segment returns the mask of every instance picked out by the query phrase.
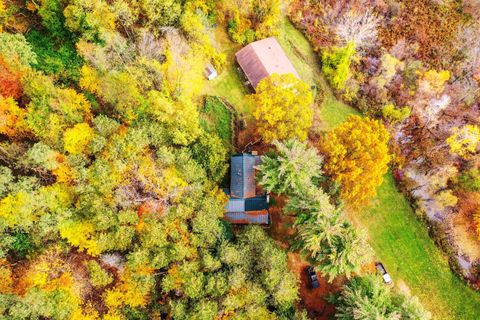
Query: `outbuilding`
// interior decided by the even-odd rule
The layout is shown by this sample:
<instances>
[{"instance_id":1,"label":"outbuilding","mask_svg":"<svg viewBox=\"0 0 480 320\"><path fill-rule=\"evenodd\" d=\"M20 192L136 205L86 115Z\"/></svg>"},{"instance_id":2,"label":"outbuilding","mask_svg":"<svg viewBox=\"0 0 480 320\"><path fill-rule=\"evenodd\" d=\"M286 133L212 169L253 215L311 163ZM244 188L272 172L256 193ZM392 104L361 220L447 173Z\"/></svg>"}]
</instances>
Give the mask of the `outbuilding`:
<instances>
[{"instance_id":1,"label":"outbuilding","mask_svg":"<svg viewBox=\"0 0 480 320\"><path fill-rule=\"evenodd\" d=\"M212 64L208 64L205 68L205 69L204 73L208 80L212 80L216 78L218 76L218 72L217 71Z\"/></svg>"},{"instance_id":2,"label":"outbuilding","mask_svg":"<svg viewBox=\"0 0 480 320\"><path fill-rule=\"evenodd\" d=\"M254 90L259 82L263 79L274 73L279 74L286 74L291 73L300 79L298 74L293 65L278 42L273 36L265 39L253 42L243 48L236 53L236 59L248 82L248 83Z\"/></svg>"}]
</instances>

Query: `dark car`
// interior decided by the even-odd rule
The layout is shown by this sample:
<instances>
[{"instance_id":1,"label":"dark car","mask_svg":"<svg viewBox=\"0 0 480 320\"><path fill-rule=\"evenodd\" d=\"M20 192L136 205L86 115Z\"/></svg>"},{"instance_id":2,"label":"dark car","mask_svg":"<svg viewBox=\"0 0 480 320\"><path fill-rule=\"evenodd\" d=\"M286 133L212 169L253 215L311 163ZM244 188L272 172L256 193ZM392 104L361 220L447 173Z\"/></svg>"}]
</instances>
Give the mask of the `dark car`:
<instances>
[{"instance_id":1,"label":"dark car","mask_svg":"<svg viewBox=\"0 0 480 320\"><path fill-rule=\"evenodd\" d=\"M375 264L378 271L379 271L382 276L383 280L385 284L391 284L393 283L391 278L387 271L386 270L384 266L381 262L378 262Z\"/></svg>"},{"instance_id":2,"label":"dark car","mask_svg":"<svg viewBox=\"0 0 480 320\"><path fill-rule=\"evenodd\" d=\"M316 273L314 268L311 266L310 265L307 269L307 273L310 283L310 287L313 289L320 287L320 284Z\"/></svg>"}]
</instances>

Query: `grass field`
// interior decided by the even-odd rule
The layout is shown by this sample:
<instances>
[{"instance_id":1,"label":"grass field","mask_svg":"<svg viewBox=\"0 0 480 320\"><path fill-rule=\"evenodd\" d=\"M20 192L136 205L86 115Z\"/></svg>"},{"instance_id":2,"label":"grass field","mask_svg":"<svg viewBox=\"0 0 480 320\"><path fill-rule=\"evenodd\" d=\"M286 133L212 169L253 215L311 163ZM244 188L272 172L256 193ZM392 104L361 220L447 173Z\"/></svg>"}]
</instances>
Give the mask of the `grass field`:
<instances>
[{"instance_id":1,"label":"grass field","mask_svg":"<svg viewBox=\"0 0 480 320\"><path fill-rule=\"evenodd\" d=\"M378 190L378 197L373 203L372 207L359 214L350 215L355 224L366 229L370 238L370 244L374 249L378 258L384 263L399 289L405 290L405 284L413 294L418 296L426 307L439 319L480 319L480 294L467 287L464 282L455 276L448 267L447 260L433 242L427 232L426 226L417 219L404 196L396 188L391 174L387 174L383 183Z\"/></svg>"},{"instance_id":2,"label":"grass field","mask_svg":"<svg viewBox=\"0 0 480 320\"><path fill-rule=\"evenodd\" d=\"M420 298L425 307L433 313L435 319L466 319L471 320L480 318L480 294L473 291L450 271L446 259L428 236L426 228L416 217L405 198L397 189L389 172L378 191L378 197L373 202L371 207L361 213L350 213L349 217L356 226L368 232L370 245L375 249L377 258L383 262L391 273L397 288L402 291L410 292ZM325 95L320 111L322 129L331 129L342 123L349 114L359 114L356 110L336 99L321 74L317 56L301 33L297 30L285 19L278 39L284 49L304 81L319 86ZM242 112L246 113L250 111L244 100L245 91L232 62L217 81L207 85L207 92L226 97ZM229 59L233 62L233 53L238 47L231 44L227 39L223 39L222 44L229 53Z\"/></svg>"}]
</instances>

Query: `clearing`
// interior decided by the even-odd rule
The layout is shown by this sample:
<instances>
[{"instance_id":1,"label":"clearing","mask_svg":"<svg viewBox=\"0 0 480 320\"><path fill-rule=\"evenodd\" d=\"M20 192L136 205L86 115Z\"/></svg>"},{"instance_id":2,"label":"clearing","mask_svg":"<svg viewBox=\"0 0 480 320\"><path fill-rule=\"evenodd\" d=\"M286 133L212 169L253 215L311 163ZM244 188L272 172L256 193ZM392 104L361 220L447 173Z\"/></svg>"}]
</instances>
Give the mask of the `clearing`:
<instances>
[{"instance_id":1,"label":"clearing","mask_svg":"<svg viewBox=\"0 0 480 320\"><path fill-rule=\"evenodd\" d=\"M399 290L410 292L419 297L426 308L431 311L436 319L476 319L480 314L480 295L455 276L450 270L446 259L428 235L426 226L418 220L406 199L396 188L392 175L388 173L378 191L378 197L373 202L372 206L360 213L349 213L348 217L359 228L367 231L371 245L374 249L378 260L382 261L391 275ZM318 58L303 35L288 20L284 18L281 33L277 38L304 81L319 88L324 92L325 96L321 105L316 107L318 121L315 122L316 130L328 130L341 124L349 114L359 114L356 110L336 99L321 74ZM243 114L247 120L251 119L250 108L245 100L246 92L234 63L234 54L241 46L231 43L222 27L217 27L216 36L220 46L227 54L227 65L218 78L207 83L204 93L224 97L237 108L238 112ZM292 269L302 273L302 263L294 263ZM253 126L249 125L246 131L252 132ZM297 257L289 256L291 265L293 260ZM318 301L319 305L324 305L324 301Z\"/></svg>"}]
</instances>

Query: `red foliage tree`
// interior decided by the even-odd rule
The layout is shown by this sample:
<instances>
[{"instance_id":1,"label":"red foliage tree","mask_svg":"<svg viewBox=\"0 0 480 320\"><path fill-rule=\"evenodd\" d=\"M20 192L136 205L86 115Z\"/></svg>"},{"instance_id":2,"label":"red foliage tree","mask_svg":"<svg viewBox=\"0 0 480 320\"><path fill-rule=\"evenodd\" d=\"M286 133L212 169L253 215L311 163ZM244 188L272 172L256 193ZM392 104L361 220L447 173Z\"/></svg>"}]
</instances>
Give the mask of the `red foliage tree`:
<instances>
[{"instance_id":1,"label":"red foliage tree","mask_svg":"<svg viewBox=\"0 0 480 320\"><path fill-rule=\"evenodd\" d=\"M17 99L21 97L23 92L22 86L20 80L20 73L11 71L8 66L0 56L0 95L6 98L11 97Z\"/></svg>"}]
</instances>

